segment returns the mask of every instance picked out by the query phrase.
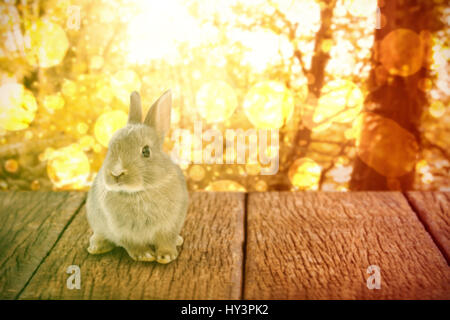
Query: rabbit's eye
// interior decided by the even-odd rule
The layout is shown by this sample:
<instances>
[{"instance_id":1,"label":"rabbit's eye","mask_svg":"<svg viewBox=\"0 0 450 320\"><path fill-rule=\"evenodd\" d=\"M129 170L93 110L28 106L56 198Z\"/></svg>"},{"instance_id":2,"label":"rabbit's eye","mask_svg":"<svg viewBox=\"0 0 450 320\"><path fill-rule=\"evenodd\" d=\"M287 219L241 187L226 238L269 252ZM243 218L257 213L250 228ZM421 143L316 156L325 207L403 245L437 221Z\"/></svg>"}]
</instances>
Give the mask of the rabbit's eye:
<instances>
[{"instance_id":1,"label":"rabbit's eye","mask_svg":"<svg viewBox=\"0 0 450 320\"><path fill-rule=\"evenodd\" d=\"M150 149L148 145L147 145L143 147L142 150L142 155L147 158L151 157L150 156Z\"/></svg>"}]
</instances>

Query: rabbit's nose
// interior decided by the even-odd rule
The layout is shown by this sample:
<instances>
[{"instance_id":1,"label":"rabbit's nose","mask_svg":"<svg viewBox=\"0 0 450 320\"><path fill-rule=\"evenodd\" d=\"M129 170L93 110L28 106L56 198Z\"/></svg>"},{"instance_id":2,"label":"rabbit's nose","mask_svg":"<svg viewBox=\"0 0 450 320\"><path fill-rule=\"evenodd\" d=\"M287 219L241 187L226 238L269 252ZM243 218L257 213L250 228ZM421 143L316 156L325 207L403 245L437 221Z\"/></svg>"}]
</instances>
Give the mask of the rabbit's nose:
<instances>
[{"instance_id":1,"label":"rabbit's nose","mask_svg":"<svg viewBox=\"0 0 450 320\"><path fill-rule=\"evenodd\" d=\"M111 171L110 174L115 178L118 180L121 177L126 174L126 170L118 170L114 171Z\"/></svg>"}]
</instances>

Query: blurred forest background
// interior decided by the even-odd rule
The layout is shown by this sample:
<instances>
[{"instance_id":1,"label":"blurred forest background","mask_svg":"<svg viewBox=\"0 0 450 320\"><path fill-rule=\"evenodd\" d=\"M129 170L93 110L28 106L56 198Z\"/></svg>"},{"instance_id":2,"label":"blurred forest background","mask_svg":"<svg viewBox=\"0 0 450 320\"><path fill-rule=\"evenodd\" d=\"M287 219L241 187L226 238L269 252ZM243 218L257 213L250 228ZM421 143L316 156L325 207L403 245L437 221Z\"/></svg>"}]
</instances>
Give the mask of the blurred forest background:
<instances>
[{"instance_id":1,"label":"blurred forest background","mask_svg":"<svg viewBox=\"0 0 450 320\"><path fill-rule=\"evenodd\" d=\"M271 176L260 175L261 163L212 165L204 164L182 164L190 190L244 191L299 190L345 191L350 190L450 190L449 26L450 8L445 0L198 0L131 1L121 0L96 1L84 0L10 0L0 2L0 190L87 190L103 161L111 134L126 123L130 91L139 90L146 109L165 90L171 87L173 94L172 129L183 128L193 132L194 121L202 121L203 129L252 128L279 129L279 149L269 151L271 156L279 155L279 172ZM164 148L169 152L174 144L169 134Z\"/></svg>"}]
</instances>

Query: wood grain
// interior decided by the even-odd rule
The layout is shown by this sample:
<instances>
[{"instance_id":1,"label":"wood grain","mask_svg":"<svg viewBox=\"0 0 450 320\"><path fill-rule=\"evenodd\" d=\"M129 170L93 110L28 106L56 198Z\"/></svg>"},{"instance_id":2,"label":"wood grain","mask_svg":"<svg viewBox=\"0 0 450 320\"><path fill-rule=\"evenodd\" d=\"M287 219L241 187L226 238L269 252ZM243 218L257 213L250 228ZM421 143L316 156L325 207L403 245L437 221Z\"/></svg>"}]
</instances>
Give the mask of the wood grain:
<instances>
[{"instance_id":1,"label":"wood grain","mask_svg":"<svg viewBox=\"0 0 450 320\"><path fill-rule=\"evenodd\" d=\"M405 195L413 208L426 228L432 235L436 243L443 253L446 258L448 263L450 263L450 192L424 192L414 191L412 192L407 192Z\"/></svg>"},{"instance_id":2,"label":"wood grain","mask_svg":"<svg viewBox=\"0 0 450 320\"><path fill-rule=\"evenodd\" d=\"M83 208L67 229L51 253L40 267L19 299L237 299L241 298L244 229L244 194L234 193L192 193L191 203L182 233L185 240L182 250L177 260L167 265L160 265L154 262L147 263L132 261L123 249L117 248L112 252L98 256L89 255L86 250L91 232L88 226ZM70 290L65 286L69 275L65 272L70 265L78 265L81 270L81 289Z\"/></svg>"},{"instance_id":3,"label":"wood grain","mask_svg":"<svg viewBox=\"0 0 450 320\"><path fill-rule=\"evenodd\" d=\"M0 299L13 299L18 295L44 258L49 252L70 220L85 200L85 194L74 192L0 192Z\"/></svg>"},{"instance_id":4,"label":"wood grain","mask_svg":"<svg viewBox=\"0 0 450 320\"><path fill-rule=\"evenodd\" d=\"M401 193L387 192L333 193L285 193L251 193L248 198L247 245L244 290L244 298L249 299L450 299L450 270L444 258ZM367 268L371 265L378 265L381 270L381 290L369 290L367 286L368 273Z\"/></svg>"}]
</instances>

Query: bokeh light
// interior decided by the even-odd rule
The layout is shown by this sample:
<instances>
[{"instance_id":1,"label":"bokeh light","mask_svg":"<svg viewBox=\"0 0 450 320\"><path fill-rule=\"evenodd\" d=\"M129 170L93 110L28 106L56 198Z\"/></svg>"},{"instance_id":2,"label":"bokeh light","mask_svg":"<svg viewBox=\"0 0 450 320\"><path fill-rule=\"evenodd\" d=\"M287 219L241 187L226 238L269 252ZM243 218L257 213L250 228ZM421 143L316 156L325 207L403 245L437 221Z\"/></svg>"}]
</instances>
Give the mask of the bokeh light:
<instances>
[{"instance_id":1,"label":"bokeh light","mask_svg":"<svg viewBox=\"0 0 450 320\"><path fill-rule=\"evenodd\" d=\"M285 14L288 19L294 23L298 23L297 34L300 35L307 35L317 31L320 26L320 17L321 5L320 1L310 0L276 0L275 2L278 8Z\"/></svg>"},{"instance_id":2,"label":"bokeh light","mask_svg":"<svg viewBox=\"0 0 450 320\"><path fill-rule=\"evenodd\" d=\"M343 80L341 79L328 82L324 86L316 108L315 108L312 125L315 131L320 131L321 128L327 128L332 122L345 123L353 121L362 109L364 97L360 89L352 82L348 80Z\"/></svg>"},{"instance_id":3,"label":"bokeh light","mask_svg":"<svg viewBox=\"0 0 450 320\"><path fill-rule=\"evenodd\" d=\"M48 95L44 97L43 102L43 106L51 113L55 112L54 111L62 109L64 107L65 101L63 97L59 94L55 94L53 95Z\"/></svg>"},{"instance_id":4,"label":"bokeh light","mask_svg":"<svg viewBox=\"0 0 450 320\"><path fill-rule=\"evenodd\" d=\"M392 120L371 112L365 112L360 115L361 119L360 130L356 140L357 151L360 159L379 173L384 176L392 178L403 176L409 172L414 168L418 154L419 146L414 136L409 132Z\"/></svg>"},{"instance_id":5,"label":"bokeh light","mask_svg":"<svg viewBox=\"0 0 450 320\"><path fill-rule=\"evenodd\" d=\"M212 81L202 85L202 86L198 91L196 95L196 106L199 113L207 122L221 122L229 118L235 110L237 106L237 97L232 87L223 81Z\"/></svg>"},{"instance_id":6,"label":"bokeh light","mask_svg":"<svg viewBox=\"0 0 450 320\"><path fill-rule=\"evenodd\" d=\"M354 169L350 166L337 165L336 167L331 170L329 174L333 179L336 182L340 183L344 183L349 182L351 178L351 174L353 170Z\"/></svg>"},{"instance_id":7,"label":"bokeh light","mask_svg":"<svg viewBox=\"0 0 450 320\"><path fill-rule=\"evenodd\" d=\"M387 35L384 38L381 43L380 50L380 61L390 74L406 77L416 73L422 66L424 55L424 51L423 44L419 35L415 32L409 29L400 28L392 31Z\"/></svg>"},{"instance_id":8,"label":"bokeh light","mask_svg":"<svg viewBox=\"0 0 450 320\"><path fill-rule=\"evenodd\" d=\"M40 184L39 180L33 180L30 186L31 190L36 191L40 189L41 188L41 184Z\"/></svg>"},{"instance_id":9,"label":"bokeh light","mask_svg":"<svg viewBox=\"0 0 450 320\"><path fill-rule=\"evenodd\" d=\"M288 88L284 84L273 81L265 81L255 84L249 91L245 97L243 106L246 116L255 127L267 129L279 129L291 118L294 108L294 99L292 94Z\"/></svg>"},{"instance_id":10,"label":"bokeh light","mask_svg":"<svg viewBox=\"0 0 450 320\"><path fill-rule=\"evenodd\" d=\"M237 182L230 180L218 180L212 182L207 186L205 190L207 191L226 192L246 192L246 188Z\"/></svg>"},{"instance_id":11,"label":"bokeh light","mask_svg":"<svg viewBox=\"0 0 450 320\"><path fill-rule=\"evenodd\" d=\"M128 117L126 113L120 110L115 110L117 111L112 111L102 114L97 120L94 127L95 137L100 144L105 147L108 147L108 144L114 132L126 125Z\"/></svg>"},{"instance_id":12,"label":"bokeh light","mask_svg":"<svg viewBox=\"0 0 450 320\"><path fill-rule=\"evenodd\" d=\"M16 173L18 171L19 167L19 166L18 162L14 159L10 159L5 162L4 167L6 171L12 173Z\"/></svg>"},{"instance_id":13,"label":"bokeh light","mask_svg":"<svg viewBox=\"0 0 450 320\"><path fill-rule=\"evenodd\" d=\"M269 66L288 58L292 56L294 48L291 42L285 37L278 35L271 31L261 30L249 32L238 31L233 29L229 32L231 38L241 43L247 49L242 59L242 64L251 66L255 72L262 72Z\"/></svg>"},{"instance_id":14,"label":"bokeh light","mask_svg":"<svg viewBox=\"0 0 450 320\"><path fill-rule=\"evenodd\" d=\"M86 187L90 171L90 165L89 160L85 153L75 144L56 150L52 153L47 163L47 172L50 179L56 188L61 189L82 189Z\"/></svg>"},{"instance_id":15,"label":"bokeh light","mask_svg":"<svg viewBox=\"0 0 450 320\"><path fill-rule=\"evenodd\" d=\"M264 180L261 180L257 181L254 185L255 190L259 192L264 192L268 190L268 186L267 184Z\"/></svg>"},{"instance_id":16,"label":"bokeh light","mask_svg":"<svg viewBox=\"0 0 450 320\"><path fill-rule=\"evenodd\" d=\"M245 166L245 168L246 172L250 175L259 175L261 172L261 167L259 163L247 163Z\"/></svg>"},{"instance_id":17,"label":"bokeh light","mask_svg":"<svg viewBox=\"0 0 450 320\"><path fill-rule=\"evenodd\" d=\"M194 165L189 168L189 177L194 181L201 181L205 176L205 170L202 166L198 165Z\"/></svg>"},{"instance_id":18,"label":"bokeh light","mask_svg":"<svg viewBox=\"0 0 450 320\"><path fill-rule=\"evenodd\" d=\"M95 145L95 138L89 135L84 135L86 136L81 137L79 141L80 148L84 151L86 152L92 149Z\"/></svg>"},{"instance_id":19,"label":"bokeh light","mask_svg":"<svg viewBox=\"0 0 450 320\"><path fill-rule=\"evenodd\" d=\"M352 15L360 17L367 17L372 16L376 14L377 4L377 0L345 0L344 5L346 8Z\"/></svg>"},{"instance_id":20,"label":"bokeh light","mask_svg":"<svg viewBox=\"0 0 450 320\"><path fill-rule=\"evenodd\" d=\"M37 104L33 95L30 91L25 89L23 85L15 83L5 83L0 88L0 128L12 131L22 130L28 127L30 123L34 120L35 114L37 110Z\"/></svg>"},{"instance_id":21,"label":"bokeh light","mask_svg":"<svg viewBox=\"0 0 450 320\"><path fill-rule=\"evenodd\" d=\"M121 70L114 74L114 75L111 79L111 87L114 94L117 98L125 104L129 105L130 93L134 91L139 91L141 87L141 82L139 76L132 70L124 69L126 70Z\"/></svg>"},{"instance_id":22,"label":"bokeh light","mask_svg":"<svg viewBox=\"0 0 450 320\"><path fill-rule=\"evenodd\" d=\"M155 59L164 59L171 61L178 58L177 44L181 42L186 42L192 45L200 43L208 38L208 30L202 30L197 21L190 15L182 1L178 0L152 1L144 0L135 1L139 14L134 16L127 29L128 38L127 41L127 60L132 63L146 64Z\"/></svg>"},{"instance_id":23,"label":"bokeh light","mask_svg":"<svg viewBox=\"0 0 450 320\"><path fill-rule=\"evenodd\" d=\"M429 112L433 117L438 118L444 115L448 107L446 108L444 104L440 101L435 101L433 102L432 102L428 109Z\"/></svg>"},{"instance_id":24,"label":"bokeh light","mask_svg":"<svg viewBox=\"0 0 450 320\"><path fill-rule=\"evenodd\" d=\"M322 168L313 160L309 158L300 158L293 163L289 169L288 173L288 177L295 189L304 190L317 190L321 174Z\"/></svg>"},{"instance_id":25,"label":"bokeh light","mask_svg":"<svg viewBox=\"0 0 450 320\"><path fill-rule=\"evenodd\" d=\"M52 67L61 63L65 56L69 46L69 42L66 33L62 27L46 19L35 22L27 31L27 36L29 40L29 46L26 51L28 55L26 55L28 62L32 65L38 65L39 67L46 68Z\"/></svg>"}]
</instances>

